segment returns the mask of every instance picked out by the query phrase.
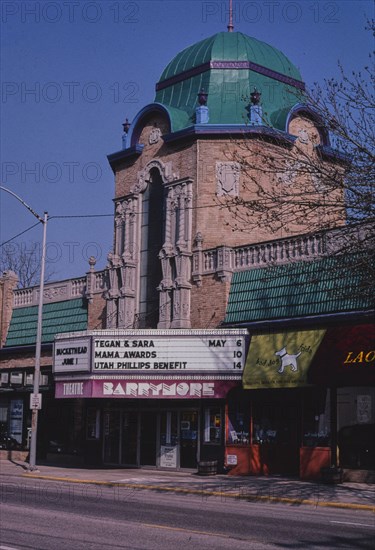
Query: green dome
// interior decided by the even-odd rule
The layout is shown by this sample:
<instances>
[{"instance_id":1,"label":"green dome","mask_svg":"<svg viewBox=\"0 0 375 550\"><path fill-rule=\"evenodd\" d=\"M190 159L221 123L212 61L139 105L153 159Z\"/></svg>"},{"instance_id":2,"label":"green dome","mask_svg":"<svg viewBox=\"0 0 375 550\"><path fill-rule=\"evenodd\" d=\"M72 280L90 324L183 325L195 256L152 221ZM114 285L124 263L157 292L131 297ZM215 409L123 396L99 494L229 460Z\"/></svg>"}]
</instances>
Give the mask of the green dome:
<instances>
[{"instance_id":1,"label":"green dome","mask_svg":"<svg viewBox=\"0 0 375 550\"><path fill-rule=\"evenodd\" d=\"M181 124L185 127L193 123L198 92L203 88L208 92L209 124L245 124L247 120L249 97L255 86L262 94L263 113L272 127L284 129L287 114L292 107L301 101L304 87L300 73L284 54L270 45L238 32L220 32L183 50L165 68L157 85L155 101L173 109L174 115L176 110L183 111L174 125L173 130L181 129Z\"/></svg>"}]
</instances>

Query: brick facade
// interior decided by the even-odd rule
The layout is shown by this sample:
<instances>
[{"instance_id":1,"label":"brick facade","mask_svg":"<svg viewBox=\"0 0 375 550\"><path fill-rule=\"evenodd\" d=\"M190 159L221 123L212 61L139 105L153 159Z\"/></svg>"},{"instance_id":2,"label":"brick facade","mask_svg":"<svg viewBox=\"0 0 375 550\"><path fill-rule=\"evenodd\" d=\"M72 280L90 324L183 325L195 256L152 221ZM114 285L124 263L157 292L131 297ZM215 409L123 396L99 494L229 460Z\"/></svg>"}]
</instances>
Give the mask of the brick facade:
<instances>
[{"instance_id":1,"label":"brick facade","mask_svg":"<svg viewBox=\"0 0 375 550\"><path fill-rule=\"evenodd\" d=\"M195 241L199 238L201 255L216 250L215 261L220 261L220 255L230 254L230 249L271 241L343 224L345 219L344 203L338 193L325 196L330 208L324 206L325 202L312 177L299 168L309 154L324 169L334 170L340 176L342 169L318 158L315 147L322 145L322 137L316 124L301 115L291 119L289 130L294 136L289 145L264 137L244 135L229 136L225 133L204 137L187 135L182 139L172 141L167 117L152 110L137 122L132 134L132 147L137 144L143 148L137 155L112 163L115 177L115 202L121 210L131 206L135 221L132 244L122 243L119 235L129 231L129 217L115 238L111 280L132 281L128 289L112 288L110 298L125 300L123 307L111 300L110 315L114 319L116 307L123 308L118 326L135 327L137 308L140 237L139 220L142 209L142 195L149 182L151 170L155 168L160 172L168 197L168 188L175 186L177 190L190 182L191 188L191 221L184 227L187 248L185 253L189 274L182 294L173 299L179 303L178 307L189 310L188 317L176 321L170 311L159 322L159 328L165 328L217 326L223 321L233 266L223 265L223 273L217 266L215 275L205 276L197 271L192 254ZM228 207L237 198L245 204L257 199L257 185L270 194L277 192L288 194L294 187L299 198L301 188L309 199L311 206L287 203L281 206L285 222L269 223L263 213L249 215L246 206ZM167 256L178 264L180 260L179 242L168 242L168 228L164 238L168 249ZM160 291L160 313L170 299L172 289L167 293ZM277 170L289 163L289 181L282 181ZM276 159L274 170L264 170L265 158ZM318 202L322 205L317 213L315 206ZM169 209L166 197L164 208ZM126 307L130 299L133 306ZM164 278L160 287L167 284Z\"/></svg>"},{"instance_id":2,"label":"brick facade","mask_svg":"<svg viewBox=\"0 0 375 550\"><path fill-rule=\"evenodd\" d=\"M18 278L16 274L10 271L4 273L0 280L0 313L1 317L0 324L0 348L4 345L6 338L10 322L12 316L13 306L13 290L17 288Z\"/></svg>"}]
</instances>

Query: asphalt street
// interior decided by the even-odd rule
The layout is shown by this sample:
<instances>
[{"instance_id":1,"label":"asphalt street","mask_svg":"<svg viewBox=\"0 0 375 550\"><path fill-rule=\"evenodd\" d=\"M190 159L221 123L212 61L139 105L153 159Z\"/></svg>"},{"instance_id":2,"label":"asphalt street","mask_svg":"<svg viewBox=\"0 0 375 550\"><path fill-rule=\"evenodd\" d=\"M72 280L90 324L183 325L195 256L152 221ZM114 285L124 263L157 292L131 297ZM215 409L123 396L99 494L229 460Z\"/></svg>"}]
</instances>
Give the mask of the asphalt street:
<instances>
[{"instance_id":1,"label":"asphalt street","mask_svg":"<svg viewBox=\"0 0 375 550\"><path fill-rule=\"evenodd\" d=\"M307 548L312 549L329 549L340 548L369 549L374 547L375 533L374 514L370 511L358 509L326 508L295 503L259 502L222 495L216 496L205 493L177 493L143 487L136 488L115 483L94 484L66 481L55 481L33 477L7 475L3 473L1 477L1 523L0 550L15 549L55 550L64 549L91 549L168 550L180 547L203 550L209 549L254 550Z\"/></svg>"}]
</instances>

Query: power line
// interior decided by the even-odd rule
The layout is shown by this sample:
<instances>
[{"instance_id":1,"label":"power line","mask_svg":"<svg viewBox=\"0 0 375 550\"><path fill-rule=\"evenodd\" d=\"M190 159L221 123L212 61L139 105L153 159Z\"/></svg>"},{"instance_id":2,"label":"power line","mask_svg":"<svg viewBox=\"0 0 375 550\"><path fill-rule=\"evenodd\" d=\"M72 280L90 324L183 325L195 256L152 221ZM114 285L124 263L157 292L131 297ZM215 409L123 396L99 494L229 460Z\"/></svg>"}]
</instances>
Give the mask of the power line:
<instances>
[{"instance_id":1,"label":"power line","mask_svg":"<svg viewBox=\"0 0 375 550\"><path fill-rule=\"evenodd\" d=\"M89 218L110 217L114 218L114 213L109 214L93 214L79 215L81 214L75 215L62 215L50 216L49 219L61 219L84 218ZM186 210L194 210L212 208L225 208L226 206L222 204L214 204L208 205L195 206L186 207ZM138 215L142 214L142 212L132 211L132 213Z\"/></svg>"},{"instance_id":2,"label":"power line","mask_svg":"<svg viewBox=\"0 0 375 550\"><path fill-rule=\"evenodd\" d=\"M39 225L40 222L37 222L31 226L23 231L14 236L6 241L5 241L2 243L0 243L0 247L4 246L5 245L11 241L17 238L25 233L29 231L38 225Z\"/></svg>"},{"instance_id":3,"label":"power line","mask_svg":"<svg viewBox=\"0 0 375 550\"><path fill-rule=\"evenodd\" d=\"M113 213L111 214L98 214L78 215L64 215L52 216L48 219L54 219L81 218L89 218L108 217L112 217L113 219Z\"/></svg>"},{"instance_id":4,"label":"power line","mask_svg":"<svg viewBox=\"0 0 375 550\"><path fill-rule=\"evenodd\" d=\"M49 216L47 220L58 219L77 219L94 218L109 217L113 218L115 214L97 214L75 215L63 215ZM186 210L193 210L213 208L225 208L225 206L221 204L214 204L210 205L206 205L190 207L187 207ZM1 247L13 240L17 238L30 230L39 224L37 223L27 229L0 244L0 248ZM133 214L140 215L142 212L133 212Z\"/></svg>"},{"instance_id":5,"label":"power line","mask_svg":"<svg viewBox=\"0 0 375 550\"><path fill-rule=\"evenodd\" d=\"M79 219L92 218L109 217L114 218L114 213L110 214L89 214L67 215L59 215L49 216L47 220L58 219ZM224 208L227 206L220 204L212 204L210 205L194 206L187 207L186 210L193 210L213 208ZM14 239L31 229L37 225L36 224L1 244L0 243L0 247ZM139 215L143 213L135 211L134 210L133 214Z\"/></svg>"}]
</instances>

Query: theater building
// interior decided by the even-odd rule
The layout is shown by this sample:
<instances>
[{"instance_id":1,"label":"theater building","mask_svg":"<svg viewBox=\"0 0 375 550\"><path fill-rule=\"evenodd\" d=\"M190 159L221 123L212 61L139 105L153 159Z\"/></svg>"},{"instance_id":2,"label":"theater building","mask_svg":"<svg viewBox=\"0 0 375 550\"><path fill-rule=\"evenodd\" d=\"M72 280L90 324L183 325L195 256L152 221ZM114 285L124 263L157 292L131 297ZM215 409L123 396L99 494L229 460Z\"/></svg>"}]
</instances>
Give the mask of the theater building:
<instances>
[{"instance_id":1,"label":"theater building","mask_svg":"<svg viewBox=\"0 0 375 550\"><path fill-rule=\"evenodd\" d=\"M240 386L246 354L248 334L246 329L212 330L130 330L113 329L58 336L55 341L54 366L57 399L82 399L86 418L85 448L84 453L86 463L114 466L173 468L196 468L199 461L217 461L221 471L224 465L225 425L225 405L228 392L235 387Z\"/></svg>"},{"instance_id":2,"label":"theater building","mask_svg":"<svg viewBox=\"0 0 375 550\"><path fill-rule=\"evenodd\" d=\"M253 437L249 422L250 407L239 410L234 427L232 413L249 394L241 387L247 334L230 335L221 333L235 273L273 263L285 263L294 259L311 260L323 254L321 235L300 237L301 225L289 223L287 239L282 228L260 226L251 232L233 231L233 213L224 205L236 198L246 201L254 198L255 190L244 184L246 175L236 157L237 144L246 141L249 159L261 148L272 155L280 149L295 152L298 147L315 148L327 164L336 162L320 120L302 104L304 84L297 68L276 48L238 32L221 32L179 52L164 70L156 87L155 101L141 109L132 122L125 121L122 148L108 157L115 179L114 214L114 246L108 257L108 287L106 291L106 333L71 336L68 341L56 339L55 363L56 399L83 399L86 418L86 460L108 464L180 468L195 467L199 461L217 459L221 469L242 462L237 453L225 449L234 438L237 445L249 446ZM81 357L73 355L62 364L56 352L60 349L81 349L87 350L86 372L78 369ZM345 212L341 209L322 211L321 224L343 225ZM254 167L261 186L272 186L267 174ZM316 182L311 181L311 193L317 194ZM267 112L268 124L263 121L262 112ZM194 353L199 359L194 368ZM116 344L112 350L104 346Z\"/></svg>"},{"instance_id":3,"label":"theater building","mask_svg":"<svg viewBox=\"0 0 375 550\"><path fill-rule=\"evenodd\" d=\"M327 190L310 234L297 220L315 215L296 206L287 226L260 223L266 213L254 215L250 231L240 229L229 205L255 200L256 184L269 191L275 185L259 159L279 155L317 155L324 168L334 167L338 178L342 173L342 159L333 151L321 120L303 104L304 83L298 70L282 51L239 32L220 32L179 52L164 69L156 85L155 102L143 107L131 122L125 120L121 148L107 157L114 174L114 238L99 296L104 303L100 323L56 335L54 349L55 401L75 407L80 429L80 455L86 464L166 468L196 468L200 462L217 461L219 469L241 474L298 473L303 477L317 477L320 467L332 463L335 434L342 427L373 423L373 389L366 390L369 379L359 374L372 365L371 349L357 347L355 330L343 344L345 370L352 357L363 357L365 369L355 369L350 387L335 377L334 362L328 361L322 347L330 330L367 325L371 309L368 300L350 303L349 292L359 282L349 276L346 299L325 295L318 283L323 260L329 263L335 237L345 225L345 202L339 191L331 197ZM282 194L298 183L299 171L292 166L277 179ZM303 178L305 192L319 202L321 188L316 178ZM343 270L331 268L325 282L331 290L341 286L332 274ZM334 411L344 411L342 423L333 426ZM286 354L296 354L295 363L285 365ZM315 464L304 472L301 464ZM288 268L297 272L290 279ZM340 388L350 388L345 397ZM322 230L327 227L337 228L331 232ZM324 205L336 203L336 209Z\"/></svg>"}]
</instances>

